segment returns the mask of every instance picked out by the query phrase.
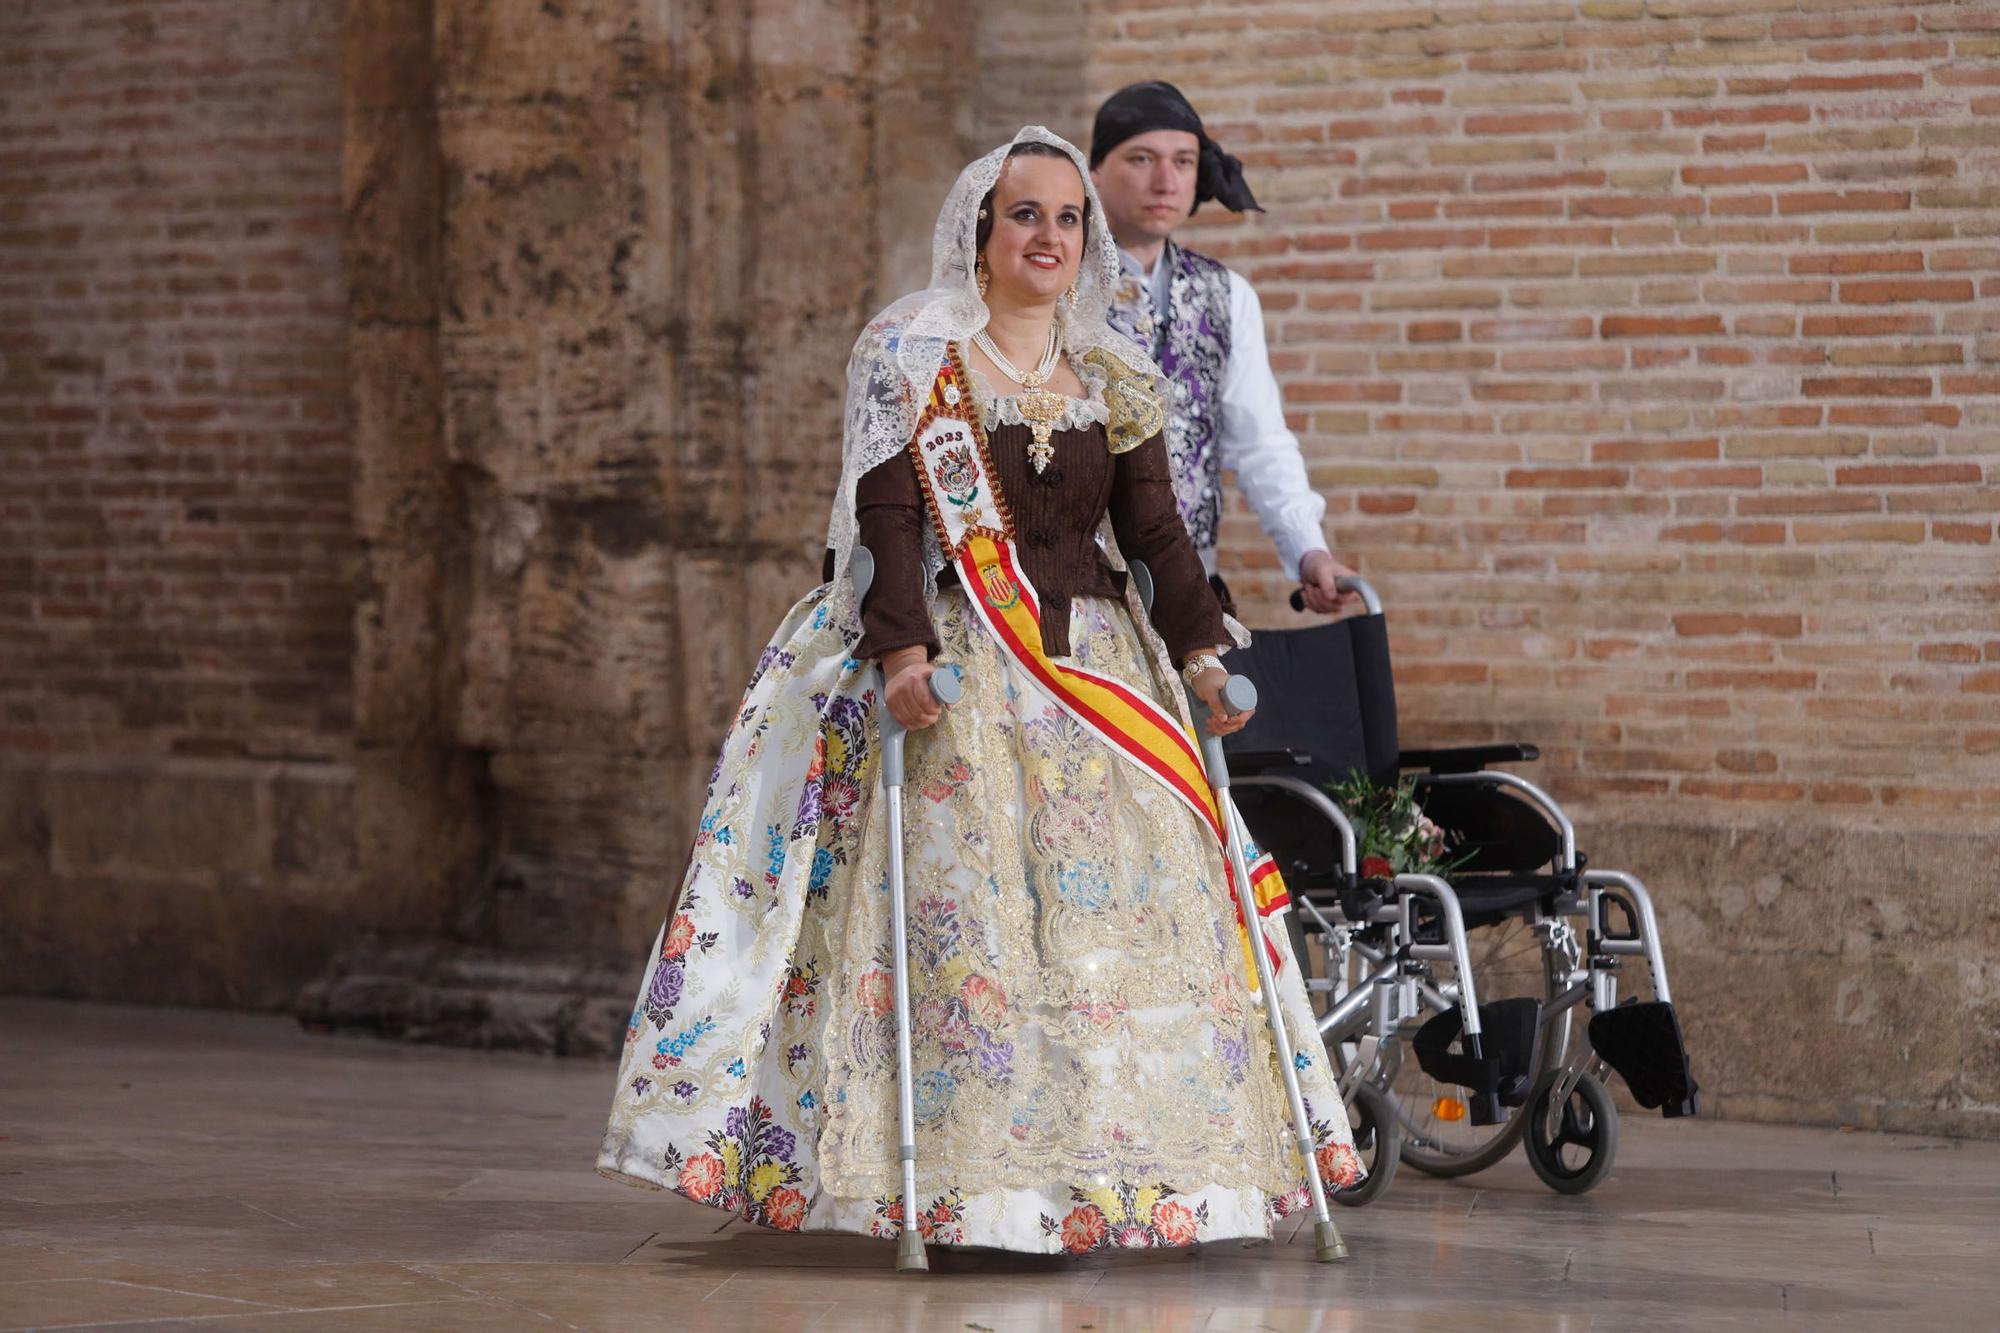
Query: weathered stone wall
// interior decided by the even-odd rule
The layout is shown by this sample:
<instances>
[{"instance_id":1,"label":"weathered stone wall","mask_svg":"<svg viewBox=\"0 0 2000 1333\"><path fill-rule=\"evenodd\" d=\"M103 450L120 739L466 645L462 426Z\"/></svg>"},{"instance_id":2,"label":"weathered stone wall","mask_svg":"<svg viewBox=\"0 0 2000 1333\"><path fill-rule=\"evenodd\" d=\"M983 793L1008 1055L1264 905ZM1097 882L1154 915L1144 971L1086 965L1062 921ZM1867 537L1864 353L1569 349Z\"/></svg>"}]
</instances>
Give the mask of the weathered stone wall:
<instances>
[{"instance_id":1,"label":"weathered stone wall","mask_svg":"<svg viewBox=\"0 0 2000 1333\"><path fill-rule=\"evenodd\" d=\"M815 582L838 440L846 352L864 318L928 267L927 213L964 155L951 73L965 62L966 38L927 23L926 5L658 5L622 0L554 7L437 0L428 77L394 84L430 88L430 142L439 190L408 197L438 220L428 363L438 367L422 479L437 486L450 544L395 525L369 546L377 576L439 627L415 639L385 602L362 666L386 703L405 701L413 678L430 684L409 706L464 771L479 861L449 906L448 948L387 938L350 950L304 1000L311 1017L454 1039L590 1048L616 1036L639 953L677 890L703 783L749 664L786 607ZM350 197L385 200L410 187L386 138L380 163L354 144ZM361 450L384 470L363 511L394 516L411 456L388 434ZM400 402L406 386L391 372L363 395Z\"/></svg>"},{"instance_id":2,"label":"weathered stone wall","mask_svg":"<svg viewBox=\"0 0 2000 1333\"><path fill-rule=\"evenodd\" d=\"M929 85L932 71L883 71L896 50L934 62L914 23L889 33L896 7L600 4L549 9L463 2L439 4L440 134L445 177L443 339L446 447L469 501L472 544L464 674L453 705L458 743L487 752L495 806L494 942L504 948L561 940L585 954L617 954L655 926L689 843L688 820L746 668L784 608L813 583L825 523L826 487L801 481L835 475L845 351L880 298L882 191L937 167L877 130L882 105Z\"/></svg>"},{"instance_id":3,"label":"weathered stone wall","mask_svg":"<svg viewBox=\"0 0 2000 1333\"><path fill-rule=\"evenodd\" d=\"M1530 738L1545 748L1534 774L1575 810L1596 863L1634 871L1657 892L1695 1062L1720 1113L2000 1133L2000 556L2000 240L2000 14L1987 4L1717 0L1210 6L1133 0L1092 8L1090 85L1099 95L1137 77L1176 80L1245 163L1268 213L1241 222L1204 215L1190 242L1236 264L1258 286L1289 411L1329 505L1334 544L1376 582L1388 605L1407 740L1434 743ZM1256 621L1292 621L1268 544L1239 507L1224 542Z\"/></svg>"}]
</instances>

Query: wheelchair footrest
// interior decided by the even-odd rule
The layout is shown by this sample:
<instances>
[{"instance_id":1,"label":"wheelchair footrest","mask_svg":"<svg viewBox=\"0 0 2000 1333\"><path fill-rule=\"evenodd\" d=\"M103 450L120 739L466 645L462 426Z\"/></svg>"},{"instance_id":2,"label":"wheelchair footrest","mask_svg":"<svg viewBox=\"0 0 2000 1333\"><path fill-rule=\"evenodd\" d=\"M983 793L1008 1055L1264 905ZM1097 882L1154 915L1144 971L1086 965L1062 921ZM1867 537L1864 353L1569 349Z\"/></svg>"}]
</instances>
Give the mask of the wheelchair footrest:
<instances>
[{"instance_id":1,"label":"wheelchair footrest","mask_svg":"<svg viewBox=\"0 0 2000 1333\"><path fill-rule=\"evenodd\" d=\"M1620 1006L1594 1015L1587 1028L1592 1048L1625 1080L1635 1100L1646 1109L1659 1109L1667 1119L1698 1113L1698 1088L1690 1069L1678 1019L1670 1003L1630 1000Z\"/></svg>"},{"instance_id":2,"label":"wheelchair footrest","mask_svg":"<svg viewBox=\"0 0 2000 1333\"><path fill-rule=\"evenodd\" d=\"M1494 1124L1505 1118L1501 1108L1522 1106L1530 1092L1534 1046L1541 1002L1530 998L1516 998L1479 1005L1481 1035L1461 1041L1461 1051L1452 1051L1451 1042L1461 1038L1462 1018L1456 1007L1438 1014L1423 1024L1410 1043L1420 1068L1435 1080L1458 1085L1469 1090L1471 1121L1476 1125Z\"/></svg>"}]
</instances>

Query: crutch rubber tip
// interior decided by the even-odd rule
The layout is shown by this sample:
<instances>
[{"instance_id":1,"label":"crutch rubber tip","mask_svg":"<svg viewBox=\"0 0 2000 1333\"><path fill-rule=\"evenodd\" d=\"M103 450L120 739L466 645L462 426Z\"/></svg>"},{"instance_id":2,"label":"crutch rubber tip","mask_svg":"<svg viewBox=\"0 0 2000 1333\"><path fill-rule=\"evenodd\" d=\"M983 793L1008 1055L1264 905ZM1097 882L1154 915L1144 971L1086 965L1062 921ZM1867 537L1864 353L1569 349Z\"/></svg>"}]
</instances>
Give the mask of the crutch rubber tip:
<instances>
[{"instance_id":1,"label":"crutch rubber tip","mask_svg":"<svg viewBox=\"0 0 2000 1333\"><path fill-rule=\"evenodd\" d=\"M1328 1221L1314 1223L1316 1246L1315 1258L1317 1262L1334 1262L1344 1260L1348 1257L1348 1250L1334 1223Z\"/></svg>"},{"instance_id":2,"label":"crutch rubber tip","mask_svg":"<svg viewBox=\"0 0 2000 1333\"><path fill-rule=\"evenodd\" d=\"M923 1272L929 1269L920 1231L907 1229L900 1232L896 1268L900 1272Z\"/></svg>"}]
</instances>

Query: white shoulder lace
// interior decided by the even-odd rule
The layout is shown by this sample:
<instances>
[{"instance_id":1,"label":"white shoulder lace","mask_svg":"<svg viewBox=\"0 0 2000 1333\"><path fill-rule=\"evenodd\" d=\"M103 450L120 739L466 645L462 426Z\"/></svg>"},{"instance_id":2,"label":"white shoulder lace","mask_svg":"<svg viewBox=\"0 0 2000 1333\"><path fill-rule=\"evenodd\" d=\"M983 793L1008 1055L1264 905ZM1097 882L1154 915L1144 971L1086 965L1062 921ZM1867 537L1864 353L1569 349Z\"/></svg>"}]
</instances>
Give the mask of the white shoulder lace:
<instances>
[{"instance_id":1,"label":"white shoulder lace","mask_svg":"<svg viewBox=\"0 0 2000 1333\"><path fill-rule=\"evenodd\" d=\"M1065 414L1053 427L1060 431L1088 429L1093 424L1103 425L1109 423L1109 408L1104 396L1105 376L1097 367L1072 361L1072 366L1087 391L1082 397L1065 395ZM967 367L984 428L990 431L1001 425L1030 425L1021 411L1021 393L998 393L985 373L975 367Z\"/></svg>"}]
</instances>

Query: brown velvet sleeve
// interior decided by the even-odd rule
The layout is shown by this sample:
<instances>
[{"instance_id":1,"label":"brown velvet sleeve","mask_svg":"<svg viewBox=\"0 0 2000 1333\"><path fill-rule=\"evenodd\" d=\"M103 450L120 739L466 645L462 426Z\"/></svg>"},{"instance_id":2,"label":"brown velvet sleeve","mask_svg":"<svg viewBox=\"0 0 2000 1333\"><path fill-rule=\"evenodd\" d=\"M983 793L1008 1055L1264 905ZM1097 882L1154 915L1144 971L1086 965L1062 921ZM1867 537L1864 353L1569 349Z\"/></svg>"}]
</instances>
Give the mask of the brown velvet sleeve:
<instances>
[{"instance_id":1,"label":"brown velvet sleeve","mask_svg":"<svg viewBox=\"0 0 2000 1333\"><path fill-rule=\"evenodd\" d=\"M1150 617L1178 667L1192 654L1230 643L1220 607L1177 507L1163 436L1156 434L1143 445L1118 456L1109 508L1114 534L1124 559L1145 561L1153 577L1156 594Z\"/></svg>"},{"instance_id":2,"label":"brown velvet sleeve","mask_svg":"<svg viewBox=\"0 0 2000 1333\"><path fill-rule=\"evenodd\" d=\"M924 597L922 533L927 517L914 465L908 455L900 453L866 473L857 484L856 497L859 540L873 555L876 574L861 608L863 636L852 651L857 659L878 658L896 649L917 644L925 645L931 658L941 649Z\"/></svg>"}]
</instances>

